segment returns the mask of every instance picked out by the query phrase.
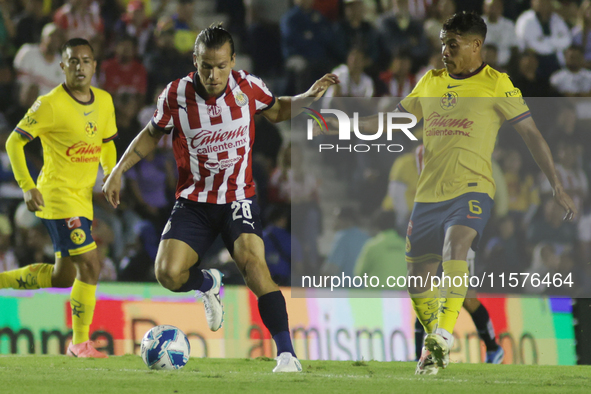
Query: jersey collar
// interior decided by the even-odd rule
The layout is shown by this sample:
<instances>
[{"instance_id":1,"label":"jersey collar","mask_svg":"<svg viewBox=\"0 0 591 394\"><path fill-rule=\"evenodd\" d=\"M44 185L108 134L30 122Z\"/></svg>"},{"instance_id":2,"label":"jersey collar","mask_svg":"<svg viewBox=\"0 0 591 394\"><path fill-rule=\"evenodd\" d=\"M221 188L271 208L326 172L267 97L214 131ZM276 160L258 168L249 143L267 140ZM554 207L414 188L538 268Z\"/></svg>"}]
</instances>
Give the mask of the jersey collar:
<instances>
[{"instance_id":1,"label":"jersey collar","mask_svg":"<svg viewBox=\"0 0 591 394\"><path fill-rule=\"evenodd\" d=\"M230 86L230 78L232 77L232 73L231 73L225 88L218 96L212 97L205 99L202 97L206 103L206 104L211 105L215 104L217 100L218 99L231 91ZM196 92L198 92L198 74L197 72L193 72L192 79L193 87L197 95L200 95Z\"/></svg>"},{"instance_id":2,"label":"jersey collar","mask_svg":"<svg viewBox=\"0 0 591 394\"><path fill-rule=\"evenodd\" d=\"M461 79L465 79L473 76L479 73L487 64L484 61L481 66L471 73L466 75L456 75L449 73L449 75L451 78L460 80Z\"/></svg>"},{"instance_id":3,"label":"jersey collar","mask_svg":"<svg viewBox=\"0 0 591 394\"><path fill-rule=\"evenodd\" d=\"M92 88L90 88L90 91L91 97L89 101L85 102L78 100L72 93L66 85L65 83L62 83L62 85L64 89L70 96L73 99L78 103L82 105L89 105L94 103L95 97Z\"/></svg>"}]
</instances>

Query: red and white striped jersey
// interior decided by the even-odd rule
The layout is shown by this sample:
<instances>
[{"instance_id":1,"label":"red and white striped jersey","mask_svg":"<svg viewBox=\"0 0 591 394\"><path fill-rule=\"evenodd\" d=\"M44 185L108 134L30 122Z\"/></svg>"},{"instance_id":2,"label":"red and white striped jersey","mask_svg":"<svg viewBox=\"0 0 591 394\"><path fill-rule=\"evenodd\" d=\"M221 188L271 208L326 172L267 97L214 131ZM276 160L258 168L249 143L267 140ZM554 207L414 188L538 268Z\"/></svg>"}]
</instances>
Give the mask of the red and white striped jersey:
<instances>
[{"instance_id":1,"label":"red and white striped jersey","mask_svg":"<svg viewBox=\"0 0 591 394\"><path fill-rule=\"evenodd\" d=\"M225 92L220 96L205 100L195 92L195 79L199 77L193 72L183 78L171 82L159 97L156 110L152 119L153 126L166 133L173 131L173 149L177 165L179 177L175 198L183 197L192 201L223 204L251 197L255 194L255 187L252 175L252 147L255 135L254 122L254 115L274 105L275 98L261 79L246 72L232 70Z\"/></svg>"}]
</instances>

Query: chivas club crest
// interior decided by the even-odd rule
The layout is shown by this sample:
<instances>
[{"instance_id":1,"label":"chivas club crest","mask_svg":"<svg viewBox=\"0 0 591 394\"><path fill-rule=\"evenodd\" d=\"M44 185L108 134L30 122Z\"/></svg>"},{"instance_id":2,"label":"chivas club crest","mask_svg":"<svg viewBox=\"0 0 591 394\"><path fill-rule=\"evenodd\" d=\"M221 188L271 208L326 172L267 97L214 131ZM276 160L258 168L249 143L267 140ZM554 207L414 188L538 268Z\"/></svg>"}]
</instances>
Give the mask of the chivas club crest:
<instances>
[{"instance_id":1,"label":"chivas club crest","mask_svg":"<svg viewBox=\"0 0 591 394\"><path fill-rule=\"evenodd\" d=\"M247 105L248 103L248 98L244 93L240 92L238 92L235 96L235 98L237 105L242 106L240 107Z\"/></svg>"},{"instance_id":2,"label":"chivas club crest","mask_svg":"<svg viewBox=\"0 0 591 394\"><path fill-rule=\"evenodd\" d=\"M221 115L221 108L217 105L209 105L208 104L207 109L208 116L213 117L217 117Z\"/></svg>"}]
</instances>

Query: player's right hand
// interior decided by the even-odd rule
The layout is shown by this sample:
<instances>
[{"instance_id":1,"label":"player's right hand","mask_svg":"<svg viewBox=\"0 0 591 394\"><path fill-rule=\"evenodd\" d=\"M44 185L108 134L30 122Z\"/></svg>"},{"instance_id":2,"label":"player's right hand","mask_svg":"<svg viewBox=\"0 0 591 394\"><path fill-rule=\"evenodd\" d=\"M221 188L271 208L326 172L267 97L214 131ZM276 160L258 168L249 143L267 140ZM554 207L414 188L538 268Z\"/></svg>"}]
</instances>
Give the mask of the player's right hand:
<instances>
[{"instance_id":1,"label":"player's right hand","mask_svg":"<svg viewBox=\"0 0 591 394\"><path fill-rule=\"evenodd\" d=\"M43 206L45 206L43 197L41 193L37 188L34 188L24 193L24 200L26 204L29 211L33 212L37 211L41 211Z\"/></svg>"},{"instance_id":2,"label":"player's right hand","mask_svg":"<svg viewBox=\"0 0 591 394\"><path fill-rule=\"evenodd\" d=\"M105 197L108 202L115 208L120 204L121 175L118 171L114 171L105 177L104 182L102 189Z\"/></svg>"}]
</instances>

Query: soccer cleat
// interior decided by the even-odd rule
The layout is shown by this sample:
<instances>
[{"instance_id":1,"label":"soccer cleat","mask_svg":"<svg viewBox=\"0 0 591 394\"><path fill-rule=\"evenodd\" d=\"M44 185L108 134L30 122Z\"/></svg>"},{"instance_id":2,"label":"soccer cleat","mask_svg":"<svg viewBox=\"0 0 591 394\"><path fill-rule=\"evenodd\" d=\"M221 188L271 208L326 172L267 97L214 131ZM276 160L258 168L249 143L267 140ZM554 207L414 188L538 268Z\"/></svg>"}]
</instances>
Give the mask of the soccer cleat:
<instances>
[{"instance_id":1,"label":"soccer cleat","mask_svg":"<svg viewBox=\"0 0 591 394\"><path fill-rule=\"evenodd\" d=\"M501 364L504 358L504 351L502 347L498 345L498 349L494 351L487 351L486 356L486 363L497 364Z\"/></svg>"},{"instance_id":2,"label":"soccer cleat","mask_svg":"<svg viewBox=\"0 0 591 394\"><path fill-rule=\"evenodd\" d=\"M71 341L67 350L67 355L72 357L85 358L108 358L107 355L95 349L93 344L91 340L75 345Z\"/></svg>"},{"instance_id":3,"label":"soccer cleat","mask_svg":"<svg viewBox=\"0 0 591 394\"><path fill-rule=\"evenodd\" d=\"M302 370L301 364L297 358L288 352L283 352L276 358L277 362L277 366L273 370L273 372L301 372Z\"/></svg>"},{"instance_id":4,"label":"soccer cleat","mask_svg":"<svg viewBox=\"0 0 591 394\"><path fill-rule=\"evenodd\" d=\"M433 358L430 352L423 346L421 356L417 364L415 372L416 375L436 375L438 372L438 367Z\"/></svg>"},{"instance_id":5,"label":"soccer cleat","mask_svg":"<svg viewBox=\"0 0 591 394\"><path fill-rule=\"evenodd\" d=\"M210 330L215 331L219 330L222 326L224 313L222 304L219 293L223 284L222 281L223 274L217 269L211 269L207 270L203 270L210 274L213 279L213 285L211 289L203 293L199 292L202 296L206 314L206 319Z\"/></svg>"},{"instance_id":6,"label":"soccer cleat","mask_svg":"<svg viewBox=\"0 0 591 394\"><path fill-rule=\"evenodd\" d=\"M439 334L428 334L425 339L425 348L430 352L433 359L437 366L444 369L446 368L449 362L449 347L447 341Z\"/></svg>"}]
</instances>

